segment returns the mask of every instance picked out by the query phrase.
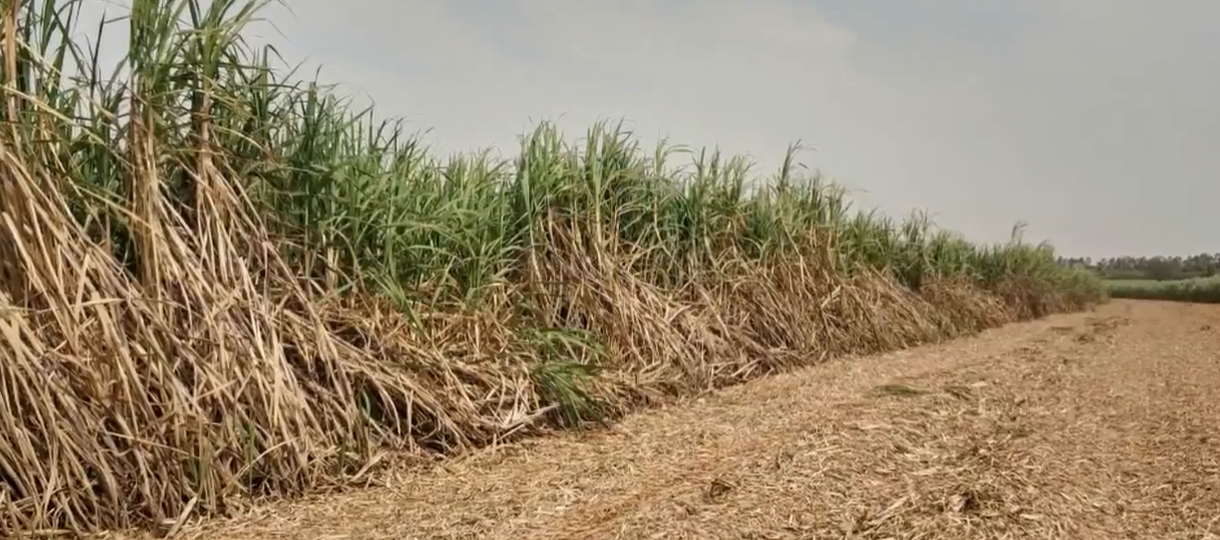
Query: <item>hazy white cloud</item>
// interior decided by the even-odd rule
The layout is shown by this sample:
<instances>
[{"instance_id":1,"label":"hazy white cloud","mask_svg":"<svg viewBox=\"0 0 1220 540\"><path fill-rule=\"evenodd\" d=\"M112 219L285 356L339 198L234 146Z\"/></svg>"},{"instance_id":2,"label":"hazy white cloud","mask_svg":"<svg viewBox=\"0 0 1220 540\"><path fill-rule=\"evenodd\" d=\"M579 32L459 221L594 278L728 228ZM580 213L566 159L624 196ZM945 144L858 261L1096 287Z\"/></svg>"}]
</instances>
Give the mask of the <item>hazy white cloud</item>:
<instances>
[{"instance_id":1,"label":"hazy white cloud","mask_svg":"<svg viewBox=\"0 0 1220 540\"><path fill-rule=\"evenodd\" d=\"M518 135L541 119L556 119L575 138L594 120L623 118L648 141L664 135L676 142L752 154L768 169L778 164L788 144L799 139L816 148L804 161L864 193L857 199L895 213L926 207L944 224L977 239L1003 240L1014 221L1029 221L1031 236L1050 239L1064 252L1088 255L1220 251L1220 135L1220 68L1220 35L1213 30L1220 4L1201 0L944 0L910 1L802 0L531 0L296 0L266 13L284 35L259 30L291 60L323 65L322 78L373 98L382 114L405 117L414 127L433 130L429 138L439 149L458 150L494 145L512 153Z\"/></svg>"}]
</instances>

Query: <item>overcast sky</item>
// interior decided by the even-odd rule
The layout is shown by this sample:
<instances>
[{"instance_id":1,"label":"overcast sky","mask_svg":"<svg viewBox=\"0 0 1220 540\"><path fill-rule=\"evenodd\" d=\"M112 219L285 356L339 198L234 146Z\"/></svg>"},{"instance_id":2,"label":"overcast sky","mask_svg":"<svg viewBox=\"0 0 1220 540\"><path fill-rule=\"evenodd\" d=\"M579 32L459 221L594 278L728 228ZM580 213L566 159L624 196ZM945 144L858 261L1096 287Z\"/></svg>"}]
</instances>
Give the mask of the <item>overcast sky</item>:
<instances>
[{"instance_id":1,"label":"overcast sky","mask_svg":"<svg viewBox=\"0 0 1220 540\"><path fill-rule=\"evenodd\" d=\"M433 130L428 140L443 151L492 146L515 152L516 137L540 119L556 119L570 137L579 137L594 120L623 118L648 141L664 135L676 142L754 155L763 167L777 166L789 143L799 140L813 148L802 161L858 191L856 201L898 215L916 207L930 210L939 223L981 240L1005 240L1014 222L1028 221L1030 239L1049 238L1063 254L1095 256L1220 251L1220 58L1220 2L1204 0L806 0L288 0L291 12L278 8L264 12L282 35L264 32L290 61L322 66L322 80L343 83L343 92L371 95L381 114L405 117L413 128Z\"/></svg>"}]
</instances>

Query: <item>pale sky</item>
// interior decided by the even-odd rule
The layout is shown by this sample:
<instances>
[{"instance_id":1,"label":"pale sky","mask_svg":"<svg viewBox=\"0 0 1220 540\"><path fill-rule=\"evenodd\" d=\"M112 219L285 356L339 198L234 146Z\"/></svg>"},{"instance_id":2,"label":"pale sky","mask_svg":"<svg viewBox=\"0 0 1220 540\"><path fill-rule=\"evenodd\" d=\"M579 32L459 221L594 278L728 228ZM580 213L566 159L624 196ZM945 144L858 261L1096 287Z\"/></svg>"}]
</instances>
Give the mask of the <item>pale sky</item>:
<instances>
[{"instance_id":1,"label":"pale sky","mask_svg":"<svg viewBox=\"0 0 1220 540\"><path fill-rule=\"evenodd\" d=\"M382 115L405 117L412 129L432 129L426 139L443 152L497 145L506 155L516 151L516 138L540 119L555 120L575 139L595 120L623 118L650 143L663 134L673 142L754 155L766 173L780 162L789 143L799 140L811 148L802 161L857 191L856 201L900 216L915 207L930 210L940 224L979 240L1005 240L1014 222L1027 221L1029 239L1049 238L1063 255L1182 254L1220 251L1220 100L1220 2L1199 0L827 0L288 0L288 7L264 12L280 33L259 29L290 61L322 66L321 80L343 84L342 92L370 96Z\"/></svg>"}]
</instances>

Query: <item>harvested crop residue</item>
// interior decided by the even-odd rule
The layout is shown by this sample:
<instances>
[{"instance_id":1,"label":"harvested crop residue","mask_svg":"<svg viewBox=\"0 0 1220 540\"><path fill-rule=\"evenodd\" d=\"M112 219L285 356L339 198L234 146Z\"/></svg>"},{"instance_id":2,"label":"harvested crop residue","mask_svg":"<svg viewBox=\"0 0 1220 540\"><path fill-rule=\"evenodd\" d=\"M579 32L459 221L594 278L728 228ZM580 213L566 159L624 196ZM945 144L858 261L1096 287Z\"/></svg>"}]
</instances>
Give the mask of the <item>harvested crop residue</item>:
<instances>
[{"instance_id":1,"label":"harvested crop residue","mask_svg":"<svg viewBox=\"0 0 1220 540\"><path fill-rule=\"evenodd\" d=\"M543 438L487 451L425 470L398 471L383 487L265 507L239 520L211 523L184 531L191 538L472 539L564 538L773 539L838 538L1098 538L1200 539L1220 536L1220 331L1199 329L1220 327L1220 306L1124 302L1106 305L1097 311L1007 327L964 340L876 357L847 359L725 390L705 398L633 416L608 431Z\"/></svg>"}]
</instances>

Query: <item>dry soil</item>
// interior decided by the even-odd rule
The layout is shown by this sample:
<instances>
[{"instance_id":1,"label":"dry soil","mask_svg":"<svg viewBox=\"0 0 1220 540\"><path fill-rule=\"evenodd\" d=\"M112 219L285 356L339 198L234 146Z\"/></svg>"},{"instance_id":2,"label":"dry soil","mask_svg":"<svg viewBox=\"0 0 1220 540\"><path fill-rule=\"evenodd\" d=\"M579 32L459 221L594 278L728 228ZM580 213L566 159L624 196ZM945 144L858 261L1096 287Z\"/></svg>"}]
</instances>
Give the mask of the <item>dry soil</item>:
<instances>
[{"instance_id":1,"label":"dry soil","mask_svg":"<svg viewBox=\"0 0 1220 540\"><path fill-rule=\"evenodd\" d=\"M385 485L289 503L267 505L242 518L190 526L180 534L194 539L673 539L938 538L1220 539L1220 306L1117 301L1096 310L1005 327L972 338L873 357L843 359L629 417L611 429L546 437L483 451L426 468L402 469L386 476Z\"/></svg>"}]
</instances>

